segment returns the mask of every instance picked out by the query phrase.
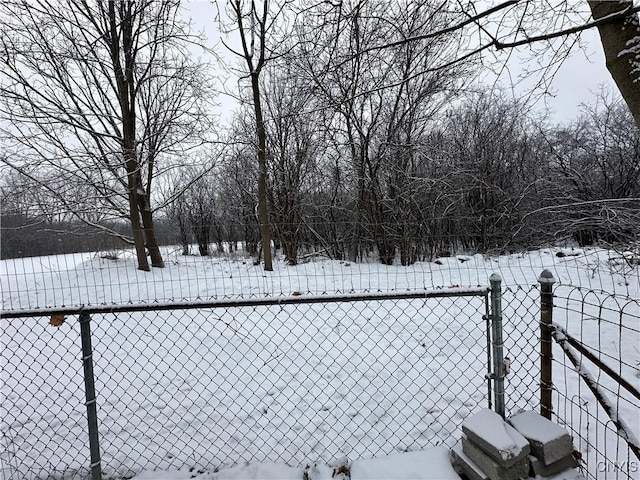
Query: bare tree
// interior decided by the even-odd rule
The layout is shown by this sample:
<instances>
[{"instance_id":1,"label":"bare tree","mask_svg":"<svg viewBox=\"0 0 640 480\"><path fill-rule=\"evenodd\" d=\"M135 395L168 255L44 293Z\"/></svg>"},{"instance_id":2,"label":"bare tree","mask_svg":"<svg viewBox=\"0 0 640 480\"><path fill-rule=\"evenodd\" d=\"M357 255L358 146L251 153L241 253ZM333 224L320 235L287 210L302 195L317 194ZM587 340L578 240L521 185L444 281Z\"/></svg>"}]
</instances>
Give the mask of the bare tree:
<instances>
[{"instance_id":1,"label":"bare tree","mask_svg":"<svg viewBox=\"0 0 640 480\"><path fill-rule=\"evenodd\" d=\"M210 247L214 230L217 226L216 217L217 177L211 167L205 172L198 168L187 166L171 178L172 186L167 196L173 200L163 209L173 225L177 227L183 255L189 255L191 239L195 240L200 256L207 256L211 254Z\"/></svg>"},{"instance_id":2,"label":"bare tree","mask_svg":"<svg viewBox=\"0 0 640 480\"><path fill-rule=\"evenodd\" d=\"M519 102L508 101L497 95L482 94L469 98L463 105L449 113L444 128L451 167L460 195L456 214L464 223L465 228L456 234L466 237L463 243L472 249L483 252L496 251L502 252L514 242L514 235L520 231L520 218L536 202L532 198L536 193L537 181L536 158L532 150L532 138L527 125L533 118Z\"/></svg>"},{"instance_id":3,"label":"bare tree","mask_svg":"<svg viewBox=\"0 0 640 480\"><path fill-rule=\"evenodd\" d=\"M541 2L537 0L507 0L489 5L485 10L478 11L475 3L458 1L445 4L452 19L447 26L392 41L385 39L369 45L365 49L351 53L355 56L388 49L403 44L422 41L457 32L464 32L464 37L473 40L465 44L461 42L458 55L450 60L448 64L466 61L470 58L484 59L486 65L504 67L504 59L495 57L492 53L525 46L534 49L530 59L535 66L531 69L542 72L537 86L547 85L557 68L578 42L576 35L587 29L598 28L608 68L638 127L640 127L640 70L637 66L640 62L640 6L635 6L633 0L603 1L564 0L556 2ZM442 66L433 64L422 71L427 73Z\"/></svg>"},{"instance_id":4,"label":"bare tree","mask_svg":"<svg viewBox=\"0 0 640 480\"><path fill-rule=\"evenodd\" d=\"M192 237L188 214L188 205L184 195L180 195L165 208L166 215L172 225L177 226L178 232L178 237L181 247L181 254L185 256L190 254L191 237Z\"/></svg>"},{"instance_id":5,"label":"bare tree","mask_svg":"<svg viewBox=\"0 0 640 480\"><path fill-rule=\"evenodd\" d=\"M267 157L267 139L263 112L260 80L263 69L273 54L269 41L274 45L278 39L272 37L280 22L285 21L281 17L287 6L288 2L279 3L272 0L229 0L227 12L234 29L238 34L240 41L241 48L239 52L228 46L229 50L238 55L244 63L246 68L246 74L249 78L251 91L251 102L255 119L255 133L257 146L258 176L257 188L258 192L258 210L265 271L272 271L271 232L269 221L269 214L267 194L267 178L268 174Z\"/></svg>"},{"instance_id":6,"label":"bare tree","mask_svg":"<svg viewBox=\"0 0 640 480\"><path fill-rule=\"evenodd\" d=\"M152 202L153 182L170 164L169 159L202 143L200 134L209 128L207 109L208 95L203 66L191 62L184 45L192 40L187 23L178 20L179 0L168 0L163 2L114 0L90 2L82 0L41 0L37 2L6 1L0 8L1 47L3 52L0 60L5 78L0 89L1 96L0 111L5 150L9 152L6 163L42 185L80 220L88 222L72 193L80 185L91 186L91 195L82 201L111 216L126 218L131 226L132 236L127 238L135 247L139 270L149 270L147 251L154 267L164 267L154 230ZM66 184L61 190L48 182L51 171Z\"/></svg>"},{"instance_id":7,"label":"bare tree","mask_svg":"<svg viewBox=\"0 0 640 480\"><path fill-rule=\"evenodd\" d=\"M325 5L319 6L315 18L320 24L311 24L301 31L300 63L309 81L313 83L319 104L335 112L329 127L334 137L341 139L343 155L349 159L349 172L354 184L358 217L354 234L352 259L359 257L360 242L374 244L381 263L393 264L397 246L401 247L403 259L409 264L413 259L411 241L401 240L408 232L408 217L400 215L399 211L410 212L410 199L410 172L420 139L429 123L447 100L454 96L465 80L467 65L446 66L450 58L456 58L460 38L454 34L427 38L416 42L399 42L387 48L383 56L367 47L394 38L404 39L416 37L427 31L440 30L452 19L434 4L414 3L397 5L386 2L354 2L341 2L339 7L324 13ZM436 70L424 71L431 65L440 65Z\"/></svg>"},{"instance_id":8,"label":"bare tree","mask_svg":"<svg viewBox=\"0 0 640 480\"><path fill-rule=\"evenodd\" d=\"M634 127L634 121L627 107L620 101L614 101L604 96L595 105L584 107L582 116L568 127L549 131L545 140L550 173L547 189L552 197L552 201L543 202L542 208L533 210L536 214L545 216L549 234L557 238L572 238L582 246L602 242L610 244L624 244L639 234L640 196L640 130Z\"/></svg>"},{"instance_id":9,"label":"bare tree","mask_svg":"<svg viewBox=\"0 0 640 480\"><path fill-rule=\"evenodd\" d=\"M256 264L259 264L260 225L256 210L257 201L255 187L258 174L258 170L255 160L255 152L251 144L238 143L238 141L249 136L250 127L243 125L242 116L238 116L234 125L233 135L236 141L228 150L219 170L220 198L220 208L229 236L228 240L234 242L239 240L244 241L245 252L256 257Z\"/></svg>"},{"instance_id":10,"label":"bare tree","mask_svg":"<svg viewBox=\"0 0 640 480\"><path fill-rule=\"evenodd\" d=\"M297 264L303 208L303 189L318 154L318 112L304 113L313 110L314 98L303 79L295 74L291 64L286 59L266 70L262 88L264 95L265 117L265 130L267 137L267 160L269 171L269 182L268 195L271 214L274 221L275 232L282 245L286 262L291 265Z\"/></svg>"},{"instance_id":11,"label":"bare tree","mask_svg":"<svg viewBox=\"0 0 640 480\"><path fill-rule=\"evenodd\" d=\"M633 27L637 9L627 3L609 15L591 18L587 2L544 2L508 0L478 12L470 2L439 3L356 1L307 3L295 21L291 39L278 38L282 55L275 55L266 44L264 61L275 67L264 82L265 64L260 62L260 36L275 27L273 21L286 5L232 2L232 11L245 31L238 53L245 63L244 73L251 82L252 107L258 91L261 123L256 117L256 148L266 159L267 214L260 227L274 221L276 242L292 234L297 223L306 241L317 241L330 256L343 257L348 242L352 261L375 251L382 263L392 263L399 251L402 264L459 248L482 250L517 248L533 240L533 231L545 225L529 213L550 206L540 190L546 170L558 173L554 165L545 165L544 153L537 143L546 130L520 106L489 95L470 97L461 94L471 73L487 66L504 65L501 53L526 45L539 56L540 82L542 88L574 45L581 31L625 21ZM310 187L305 195L299 189L301 180L292 166L305 163L289 163L297 140L291 132L303 133L312 114L319 114L313 124L320 126L313 140L323 142L313 162L323 167L322 174L309 173ZM322 225L322 234L310 227L309 218ZM447 104L452 116L442 121L443 105ZM267 139L262 147L259 139L261 129ZM464 109L453 107L470 101ZM253 79L258 77L257 89L253 89ZM305 88L296 91L298 80ZM338 229L336 218L344 221Z\"/></svg>"}]
</instances>

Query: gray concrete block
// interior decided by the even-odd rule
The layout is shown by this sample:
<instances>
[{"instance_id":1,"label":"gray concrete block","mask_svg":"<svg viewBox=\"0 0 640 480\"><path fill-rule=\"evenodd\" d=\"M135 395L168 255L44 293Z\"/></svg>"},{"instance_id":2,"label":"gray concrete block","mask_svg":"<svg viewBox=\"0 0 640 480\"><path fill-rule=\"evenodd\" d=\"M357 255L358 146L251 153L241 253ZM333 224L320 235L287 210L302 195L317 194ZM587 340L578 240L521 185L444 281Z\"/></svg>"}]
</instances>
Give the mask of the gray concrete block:
<instances>
[{"instance_id":1,"label":"gray concrete block","mask_svg":"<svg viewBox=\"0 0 640 480\"><path fill-rule=\"evenodd\" d=\"M461 468L464 474L471 480L489 480L486 474L464 453L461 440L453 447L451 451L454 463Z\"/></svg>"},{"instance_id":2,"label":"gray concrete block","mask_svg":"<svg viewBox=\"0 0 640 480\"><path fill-rule=\"evenodd\" d=\"M463 435L462 440L463 451L472 462L482 471L483 471L490 480L515 480L528 477L530 465L528 455L507 467L503 466L500 462L493 458L465 437Z\"/></svg>"},{"instance_id":3,"label":"gray concrete block","mask_svg":"<svg viewBox=\"0 0 640 480\"><path fill-rule=\"evenodd\" d=\"M554 463L573 453L573 446L571 437L567 431L553 422L532 411L528 411L515 415L508 420L510 424L528 440L531 446L531 453L546 465Z\"/></svg>"},{"instance_id":4,"label":"gray concrete block","mask_svg":"<svg viewBox=\"0 0 640 480\"><path fill-rule=\"evenodd\" d=\"M538 475L545 477L555 475L566 470L576 468L578 465L572 454L571 454L551 464L546 465L539 459L533 456L529 457L533 474L533 476Z\"/></svg>"},{"instance_id":5,"label":"gray concrete block","mask_svg":"<svg viewBox=\"0 0 640 480\"><path fill-rule=\"evenodd\" d=\"M504 467L510 467L528 456L530 452L530 448L529 441L508 424L496 413L488 409L484 409L470 417L462 424L462 429L465 436L472 442Z\"/></svg>"}]
</instances>

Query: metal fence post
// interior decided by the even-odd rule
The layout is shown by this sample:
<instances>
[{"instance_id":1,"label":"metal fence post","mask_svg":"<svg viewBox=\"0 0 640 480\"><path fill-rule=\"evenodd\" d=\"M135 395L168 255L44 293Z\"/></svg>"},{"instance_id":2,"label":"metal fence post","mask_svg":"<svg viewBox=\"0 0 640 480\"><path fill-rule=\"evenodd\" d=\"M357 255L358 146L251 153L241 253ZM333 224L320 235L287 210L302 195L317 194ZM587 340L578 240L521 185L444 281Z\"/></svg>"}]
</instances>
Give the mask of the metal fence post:
<instances>
[{"instance_id":1,"label":"metal fence post","mask_svg":"<svg viewBox=\"0 0 640 480\"><path fill-rule=\"evenodd\" d=\"M79 320L81 332L82 354L84 373L85 392L88 426L90 453L90 460L91 480L101 480L102 476L97 417L97 412L93 365L90 322L91 318L89 314L81 312Z\"/></svg>"},{"instance_id":2,"label":"metal fence post","mask_svg":"<svg viewBox=\"0 0 640 480\"><path fill-rule=\"evenodd\" d=\"M485 314L483 318L485 322L487 364L487 372L485 376L487 383L487 391L488 409L493 409L493 396L492 383L493 379L492 370L492 363L491 340L492 336L491 331L491 307L489 298L490 290L488 290L485 296Z\"/></svg>"},{"instance_id":3,"label":"metal fence post","mask_svg":"<svg viewBox=\"0 0 640 480\"><path fill-rule=\"evenodd\" d=\"M540 414L547 419L551 419L553 410L552 401L552 342L551 327L553 316L553 287L555 280L551 272L545 269L540 275L538 279L541 288L540 332L540 365L541 369L540 376Z\"/></svg>"},{"instance_id":4,"label":"metal fence post","mask_svg":"<svg viewBox=\"0 0 640 480\"><path fill-rule=\"evenodd\" d=\"M501 285L502 280L499 274L494 273L489 278L491 289L491 314L493 358L493 376L494 384L495 412L504 418L505 414L504 383L504 367L503 344L502 317L502 307L501 302L502 298Z\"/></svg>"}]
</instances>

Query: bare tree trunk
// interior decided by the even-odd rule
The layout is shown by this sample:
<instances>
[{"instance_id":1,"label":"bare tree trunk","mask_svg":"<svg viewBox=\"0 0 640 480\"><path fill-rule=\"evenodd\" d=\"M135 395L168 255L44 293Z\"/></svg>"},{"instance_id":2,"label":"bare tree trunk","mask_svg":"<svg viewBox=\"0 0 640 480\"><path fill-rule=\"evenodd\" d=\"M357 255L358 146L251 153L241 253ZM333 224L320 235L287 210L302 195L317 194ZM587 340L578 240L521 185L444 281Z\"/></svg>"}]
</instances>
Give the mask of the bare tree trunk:
<instances>
[{"instance_id":1,"label":"bare tree trunk","mask_svg":"<svg viewBox=\"0 0 640 480\"><path fill-rule=\"evenodd\" d=\"M141 182L139 165L136 159L136 130L135 91L133 73L135 66L132 38L132 24L131 11L132 5L119 5L122 21L117 18L115 1L110 0L108 4L108 10L111 58L113 63L120 109L122 116L122 148L124 160L128 175L129 215L131 222L138 264L138 269L147 271L150 269L146 255L145 236L140 221L140 197L144 192L140 191ZM122 33L122 52L121 50L119 34L119 23L121 23ZM124 65L123 67L120 54L124 52Z\"/></svg>"},{"instance_id":2,"label":"bare tree trunk","mask_svg":"<svg viewBox=\"0 0 640 480\"><path fill-rule=\"evenodd\" d=\"M269 18L270 1L265 0L260 11L253 0L244 5L241 0L233 0L228 3L233 13L232 19L236 26L239 34L242 46L241 56L246 63L251 82L253 106L256 122L256 130L258 145L258 218L264 256L264 271L272 271L271 236L269 219L267 188L266 134L261 104L261 95L259 81L261 72L267 60L266 53L268 32L277 22ZM244 6L250 7L248 12L243 11ZM249 22L249 26L245 26L245 21Z\"/></svg>"},{"instance_id":3,"label":"bare tree trunk","mask_svg":"<svg viewBox=\"0 0 640 480\"><path fill-rule=\"evenodd\" d=\"M128 194L129 204L129 217L131 224L134 243L139 270L148 271L150 270L146 254L144 234L141 225L138 207L139 201L137 187L135 179L135 173L129 175L129 190Z\"/></svg>"},{"instance_id":4,"label":"bare tree trunk","mask_svg":"<svg viewBox=\"0 0 640 480\"><path fill-rule=\"evenodd\" d=\"M182 255L185 256L189 255L190 252L189 247L189 235L183 220L181 218L179 221L179 231L180 241L182 248Z\"/></svg>"},{"instance_id":5,"label":"bare tree trunk","mask_svg":"<svg viewBox=\"0 0 640 480\"><path fill-rule=\"evenodd\" d=\"M271 245L271 235L269 223L269 216L267 198L267 172L266 149L266 132L262 113L259 82L259 77L256 73L251 75L254 110L256 121L258 144L258 165L259 169L258 184L258 214L264 258L264 271L273 271Z\"/></svg>"},{"instance_id":6,"label":"bare tree trunk","mask_svg":"<svg viewBox=\"0 0 640 480\"><path fill-rule=\"evenodd\" d=\"M283 223L283 229L281 233L282 246L283 248L285 262L289 265L297 265L298 247L298 233L293 229L297 228L295 224L291 222L287 223Z\"/></svg>"},{"instance_id":7,"label":"bare tree trunk","mask_svg":"<svg viewBox=\"0 0 640 480\"><path fill-rule=\"evenodd\" d=\"M605 55L607 67L619 90L630 110L637 126L640 128L640 66L640 22L637 12L622 19L600 24L598 28ZM588 1L594 20L613 15L633 6L633 1Z\"/></svg>"},{"instance_id":8,"label":"bare tree trunk","mask_svg":"<svg viewBox=\"0 0 640 480\"><path fill-rule=\"evenodd\" d=\"M146 194L141 193L138 195L140 214L141 212L142 223L146 244L151 260L152 267L160 268L164 268L165 265L161 254L157 240L149 201Z\"/></svg>"}]
</instances>

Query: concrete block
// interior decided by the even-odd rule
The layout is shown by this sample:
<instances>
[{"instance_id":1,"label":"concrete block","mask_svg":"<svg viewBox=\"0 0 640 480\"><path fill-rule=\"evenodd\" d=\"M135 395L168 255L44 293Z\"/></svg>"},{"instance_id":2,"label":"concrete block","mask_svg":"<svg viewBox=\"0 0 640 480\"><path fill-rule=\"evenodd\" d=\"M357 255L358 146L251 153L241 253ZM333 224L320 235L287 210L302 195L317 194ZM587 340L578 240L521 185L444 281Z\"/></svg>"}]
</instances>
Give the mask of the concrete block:
<instances>
[{"instance_id":1,"label":"concrete block","mask_svg":"<svg viewBox=\"0 0 640 480\"><path fill-rule=\"evenodd\" d=\"M453 447L451 451L454 463L461 468L462 472L471 480L489 480L486 474L464 453L461 441Z\"/></svg>"},{"instance_id":2,"label":"concrete block","mask_svg":"<svg viewBox=\"0 0 640 480\"><path fill-rule=\"evenodd\" d=\"M490 456L464 436L463 435L462 440L463 451L467 456L479 469L483 471L490 480L515 480L528 477L530 465L528 455L507 467L503 466L500 462Z\"/></svg>"},{"instance_id":3,"label":"concrete block","mask_svg":"<svg viewBox=\"0 0 640 480\"><path fill-rule=\"evenodd\" d=\"M508 424L496 413L488 409L484 409L467 419L462 425L463 434L472 442L504 467L510 467L523 459L527 459L530 452L529 441Z\"/></svg>"},{"instance_id":4,"label":"concrete block","mask_svg":"<svg viewBox=\"0 0 640 480\"><path fill-rule=\"evenodd\" d=\"M573 446L571 437L567 431L553 422L532 411L528 411L513 416L508 420L511 425L528 440L531 446L531 453L546 465L552 464L572 454L573 452Z\"/></svg>"},{"instance_id":5,"label":"concrete block","mask_svg":"<svg viewBox=\"0 0 640 480\"><path fill-rule=\"evenodd\" d=\"M546 465L539 459L533 456L529 457L531 465L532 475L533 476L539 475L543 477L548 477L557 474L566 470L576 468L578 465L572 454L571 454L551 464Z\"/></svg>"}]
</instances>

